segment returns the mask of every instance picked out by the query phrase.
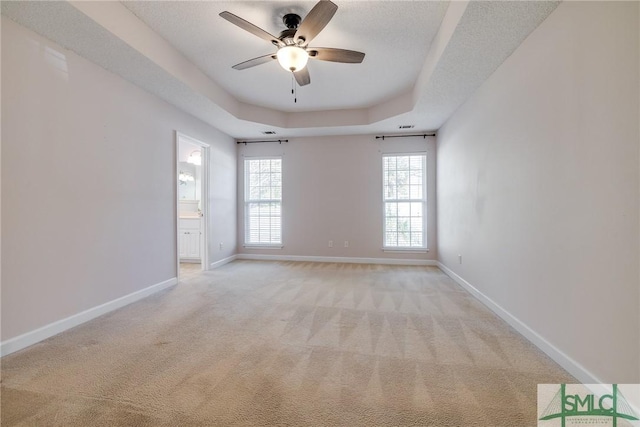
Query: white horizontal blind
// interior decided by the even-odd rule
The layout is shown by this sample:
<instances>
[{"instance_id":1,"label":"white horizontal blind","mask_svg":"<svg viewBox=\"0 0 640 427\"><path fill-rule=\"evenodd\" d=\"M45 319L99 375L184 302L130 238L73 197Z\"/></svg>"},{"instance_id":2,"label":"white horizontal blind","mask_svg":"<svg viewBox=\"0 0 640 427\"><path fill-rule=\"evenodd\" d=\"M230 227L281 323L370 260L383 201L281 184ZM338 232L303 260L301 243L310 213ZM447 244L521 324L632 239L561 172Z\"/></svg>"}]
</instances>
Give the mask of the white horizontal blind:
<instances>
[{"instance_id":1,"label":"white horizontal blind","mask_svg":"<svg viewBox=\"0 0 640 427\"><path fill-rule=\"evenodd\" d=\"M383 155L383 186L384 220L384 247L395 248L426 248L425 216L426 208L426 154L413 154L409 155Z\"/></svg>"},{"instance_id":2,"label":"white horizontal blind","mask_svg":"<svg viewBox=\"0 0 640 427\"><path fill-rule=\"evenodd\" d=\"M282 158L255 158L245 160L245 243L253 245L278 245L282 243L281 220L282 192Z\"/></svg>"}]
</instances>

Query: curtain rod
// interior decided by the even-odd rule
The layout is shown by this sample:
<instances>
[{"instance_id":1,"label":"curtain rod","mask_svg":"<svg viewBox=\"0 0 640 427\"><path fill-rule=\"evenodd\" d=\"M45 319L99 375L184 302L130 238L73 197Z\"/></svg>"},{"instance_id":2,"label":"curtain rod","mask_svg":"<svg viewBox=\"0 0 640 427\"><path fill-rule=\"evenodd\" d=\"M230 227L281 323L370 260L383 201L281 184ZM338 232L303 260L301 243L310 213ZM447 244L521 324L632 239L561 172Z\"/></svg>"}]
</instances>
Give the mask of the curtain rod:
<instances>
[{"instance_id":1,"label":"curtain rod","mask_svg":"<svg viewBox=\"0 0 640 427\"><path fill-rule=\"evenodd\" d=\"M375 139L380 139L384 140L387 138L392 138L413 137L420 137L421 135L425 140L427 136L435 136L435 133L425 133L423 134L412 134L406 135L408 134L393 135L389 135L375 136Z\"/></svg>"},{"instance_id":2,"label":"curtain rod","mask_svg":"<svg viewBox=\"0 0 640 427\"><path fill-rule=\"evenodd\" d=\"M281 144L283 142L287 143L290 141L287 139L275 139L273 140L262 140L242 141L237 141L237 144L243 144L258 143L277 142Z\"/></svg>"}]
</instances>

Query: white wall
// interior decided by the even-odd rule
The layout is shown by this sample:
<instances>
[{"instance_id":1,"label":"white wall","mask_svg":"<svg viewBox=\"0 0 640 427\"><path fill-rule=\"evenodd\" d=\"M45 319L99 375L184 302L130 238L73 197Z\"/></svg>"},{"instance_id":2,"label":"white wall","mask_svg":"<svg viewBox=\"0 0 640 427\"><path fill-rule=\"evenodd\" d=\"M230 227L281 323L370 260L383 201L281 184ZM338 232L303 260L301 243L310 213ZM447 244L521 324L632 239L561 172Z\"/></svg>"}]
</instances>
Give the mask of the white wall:
<instances>
[{"instance_id":1,"label":"white wall","mask_svg":"<svg viewBox=\"0 0 640 427\"><path fill-rule=\"evenodd\" d=\"M144 288L176 277L175 130L211 144L212 172L211 183L212 239L225 242L225 251L211 250L211 262L233 255L236 244L236 148L233 140L213 128L88 61L3 17L2 24L2 341L7 340Z\"/></svg>"},{"instance_id":2,"label":"white wall","mask_svg":"<svg viewBox=\"0 0 640 427\"><path fill-rule=\"evenodd\" d=\"M439 260L569 358L567 366L583 381L594 378L605 383L640 383L639 228L639 51L638 2L563 2L438 132L438 218ZM458 264L458 253L463 255L463 264Z\"/></svg>"},{"instance_id":3,"label":"white wall","mask_svg":"<svg viewBox=\"0 0 640 427\"><path fill-rule=\"evenodd\" d=\"M238 170L238 213L240 253L324 257L385 258L436 260L435 199L435 137L404 138L376 140L374 136L336 136L337 137L292 138L285 144L270 143L239 145ZM428 253L391 253L382 251L382 154L397 152L427 152L428 220ZM244 236L243 202L244 198L243 159L247 156L257 156L262 155L283 155L283 250L259 250L243 248ZM328 240L334 240L334 248L328 248ZM343 247L346 239L349 243L349 248Z\"/></svg>"}]
</instances>

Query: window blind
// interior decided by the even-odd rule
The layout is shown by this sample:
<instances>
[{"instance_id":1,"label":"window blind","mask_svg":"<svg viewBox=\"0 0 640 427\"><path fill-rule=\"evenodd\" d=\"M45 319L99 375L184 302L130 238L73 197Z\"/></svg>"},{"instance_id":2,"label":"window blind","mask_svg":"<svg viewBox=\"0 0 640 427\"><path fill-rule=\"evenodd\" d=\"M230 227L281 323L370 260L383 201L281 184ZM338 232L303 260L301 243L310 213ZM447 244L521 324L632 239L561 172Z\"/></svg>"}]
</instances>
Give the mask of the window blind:
<instances>
[{"instance_id":1,"label":"window blind","mask_svg":"<svg viewBox=\"0 0 640 427\"><path fill-rule=\"evenodd\" d=\"M245 243L253 245L278 245L282 243L282 228L281 224L282 212L282 158L254 158L245 160Z\"/></svg>"},{"instance_id":2,"label":"window blind","mask_svg":"<svg viewBox=\"0 0 640 427\"><path fill-rule=\"evenodd\" d=\"M426 248L425 216L426 208L426 154L412 154L410 155L383 155L383 175L384 247L397 248Z\"/></svg>"}]
</instances>

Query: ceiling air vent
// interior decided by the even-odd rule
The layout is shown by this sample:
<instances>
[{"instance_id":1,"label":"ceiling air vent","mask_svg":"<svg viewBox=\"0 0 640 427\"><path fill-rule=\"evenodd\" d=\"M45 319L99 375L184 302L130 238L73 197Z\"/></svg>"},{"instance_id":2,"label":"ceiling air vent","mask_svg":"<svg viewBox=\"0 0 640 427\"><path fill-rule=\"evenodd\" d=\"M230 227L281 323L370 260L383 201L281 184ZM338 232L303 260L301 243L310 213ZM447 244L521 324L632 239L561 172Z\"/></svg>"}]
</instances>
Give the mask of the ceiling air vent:
<instances>
[{"instance_id":1,"label":"ceiling air vent","mask_svg":"<svg viewBox=\"0 0 640 427\"><path fill-rule=\"evenodd\" d=\"M274 135L277 133L274 131L263 131L265 132L261 132L265 135Z\"/></svg>"},{"instance_id":2,"label":"ceiling air vent","mask_svg":"<svg viewBox=\"0 0 640 427\"><path fill-rule=\"evenodd\" d=\"M400 124L399 129L410 129L414 128L414 125L401 125Z\"/></svg>"}]
</instances>

